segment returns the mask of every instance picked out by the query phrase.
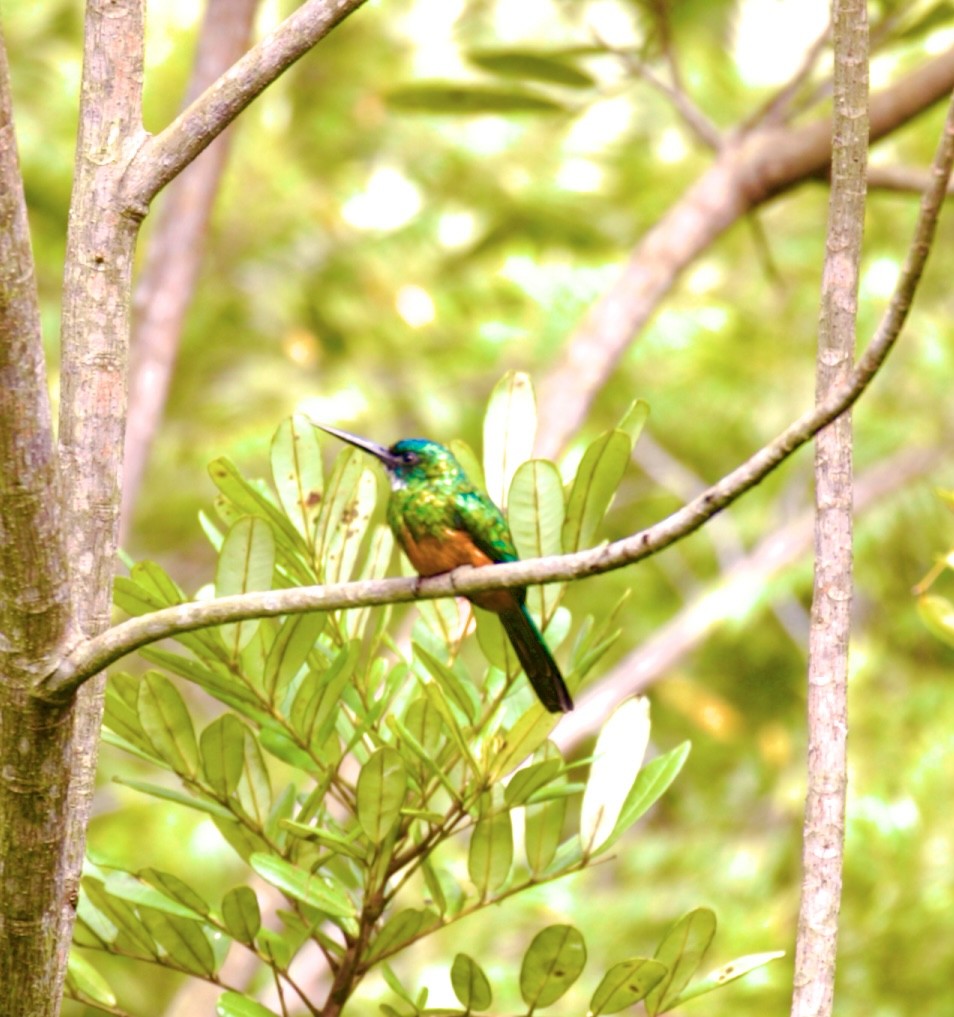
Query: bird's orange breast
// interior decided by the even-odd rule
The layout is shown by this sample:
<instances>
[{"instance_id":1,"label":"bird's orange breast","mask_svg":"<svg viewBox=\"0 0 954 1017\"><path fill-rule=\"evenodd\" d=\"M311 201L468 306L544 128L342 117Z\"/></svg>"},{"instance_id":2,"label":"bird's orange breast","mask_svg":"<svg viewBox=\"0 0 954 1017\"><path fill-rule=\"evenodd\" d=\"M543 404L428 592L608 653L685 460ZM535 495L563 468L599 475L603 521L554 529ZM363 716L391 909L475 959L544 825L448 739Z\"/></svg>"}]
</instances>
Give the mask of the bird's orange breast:
<instances>
[{"instance_id":1,"label":"bird's orange breast","mask_svg":"<svg viewBox=\"0 0 954 1017\"><path fill-rule=\"evenodd\" d=\"M405 525L400 535L400 542L413 566L421 576L430 576L446 572L465 565L479 567L495 563L490 557L476 545L472 538L466 531L445 529L439 537L428 535L416 540ZM468 598L484 609L499 612L514 608L516 597L514 591L500 590L475 594Z\"/></svg>"}]
</instances>

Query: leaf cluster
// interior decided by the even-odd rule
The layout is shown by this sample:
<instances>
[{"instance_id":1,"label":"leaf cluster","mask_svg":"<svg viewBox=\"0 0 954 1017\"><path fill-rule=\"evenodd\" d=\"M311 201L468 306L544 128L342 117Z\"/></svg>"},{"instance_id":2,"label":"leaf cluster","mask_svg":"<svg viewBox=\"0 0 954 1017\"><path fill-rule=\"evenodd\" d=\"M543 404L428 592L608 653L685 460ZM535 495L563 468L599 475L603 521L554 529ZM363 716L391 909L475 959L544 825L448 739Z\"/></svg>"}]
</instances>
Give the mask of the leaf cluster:
<instances>
[{"instance_id":1,"label":"leaf cluster","mask_svg":"<svg viewBox=\"0 0 954 1017\"><path fill-rule=\"evenodd\" d=\"M566 761L548 736L557 720L529 699L493 616L478 618L477 637L490 663L480 681L462 648L471 625L461 604L421 603L407 650L388 632L389 611L353 611L255 620L178 635L179 648L143 650L151 670L113 675L106 701L106 740L174 779L158 782L119 778L139 792L203 813L249 870L250 882L229 889L217 903L178 876L153 868L90 866L83 881L76 930L76 945L161 966L221 985L220 1014L265 1014L261 1004L227 981L221 968L231 948L251 951L277 985L282 1009L303 1005L312 1013L335 1012L377 966L401 1001L395 1013L422 1012L427 1002L406 989L387 963L416 941L518 893L580 871L601 858L668 788L688 756L687 742L643 765L649 734L648 703L626 701L605 725L590 762ZM301 417L283 421L272 441L272 487L246 479L224 458L209 467L220 496L202 525L218 553L215 595L383 575L392 558L392 535L375 519L379 487L366 460L347 449L325 479L316 431ZM622 475L646 408L636 405L619 427L591 443L566 489L553 463L523 460L523 445L534 430L534 396L525 377L508 374L497 388L488 408L483 469L465 447L456 450L474 477L506 495L515 539L524 554L544 554L591 543ZM631 958L609 968L592 997L592 1013L611 1013L644 998L657 1014L686 997L688 948L673 951L674 931L651 958ZM521 995L531 1010L554 1003L575 980L586 957L581 933L568 925L542 931L527 948L520 974ZM186 594L156 563L140 562L116 586L116 604L133 616L183 602ZM583 620L570 651L570 681L579 682L615 639L611 618ZM452 968L452 984L468 1012L489 1007L489 981L474 960L460 954ZM306 944L315 944L327 961L326 999L318 1002L296 983L291 963ZM113 994L81 953L69 975L72 995L108 1008ZM556 589L530 601L550 638L564 639L573 625ZM222 710L202 727L174 678L202 689ZM466 854L466 879L454 862Z\"/></svg>"}]
</instances>

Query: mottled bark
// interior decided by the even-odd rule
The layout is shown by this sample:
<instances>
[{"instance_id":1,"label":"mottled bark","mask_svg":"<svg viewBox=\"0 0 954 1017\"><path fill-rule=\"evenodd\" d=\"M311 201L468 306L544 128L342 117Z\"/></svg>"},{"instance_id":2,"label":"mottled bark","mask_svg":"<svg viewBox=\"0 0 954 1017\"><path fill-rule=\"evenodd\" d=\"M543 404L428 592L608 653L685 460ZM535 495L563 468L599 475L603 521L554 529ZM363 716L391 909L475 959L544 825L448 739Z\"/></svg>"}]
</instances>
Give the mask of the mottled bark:
<instances>
[{"instance_id":1,"label":"mottled bark","mask_svg":"<svg viewBox=\"0 0 954 1017\"><path fill-rule=\"evenodd\" d=\"M67 628L68 608L65 549L61 538L54 443L47 392L36 283L13 124L6 53L0 38L0 581L0 1016L56 1014L71 926L68 881L62 849L67 822L67 786L71 709L39 703L29 695L33 682L53 666Z\"/></svg>"},{"instance_id":2,"label":"mottled bark","mask_svg":"<svg viewBox=\"0 0 954 1017\"><path fill-rule=\"evenodd\" d=\"M815 567L809 643L808 686L808 774L802 850L803 876L796 948L792 1017L830 1017L833 1007L844 844L844 821L847 784L847 682L853 584L853 437L850 411L819 433L815 445ZM816 365L816 397L820 403L845 382L854 361L857 300L864 223L868 137L868 33L866 0L833 0L834 92L831 186Z\"/></svg>"}]
</instances>

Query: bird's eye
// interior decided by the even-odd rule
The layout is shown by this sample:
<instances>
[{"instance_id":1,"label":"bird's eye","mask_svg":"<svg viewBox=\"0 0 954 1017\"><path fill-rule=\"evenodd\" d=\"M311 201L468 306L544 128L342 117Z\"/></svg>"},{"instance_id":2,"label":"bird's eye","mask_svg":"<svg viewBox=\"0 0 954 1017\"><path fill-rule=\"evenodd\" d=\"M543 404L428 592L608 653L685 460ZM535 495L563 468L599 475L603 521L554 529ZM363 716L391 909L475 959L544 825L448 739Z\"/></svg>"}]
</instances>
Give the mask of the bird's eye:
<instances>
[{"instance_id":1,"label":"bird's eye","mask_svg":"<svg viewBox=\"0 0 954 1017\"><path fill-rule=\"evenodd\" d=\"M411 466L416 465L419 461L419 456L415 453L410 451L406 451L401 454L400 458L403 464Z\"/></svg>"}]
</instances>

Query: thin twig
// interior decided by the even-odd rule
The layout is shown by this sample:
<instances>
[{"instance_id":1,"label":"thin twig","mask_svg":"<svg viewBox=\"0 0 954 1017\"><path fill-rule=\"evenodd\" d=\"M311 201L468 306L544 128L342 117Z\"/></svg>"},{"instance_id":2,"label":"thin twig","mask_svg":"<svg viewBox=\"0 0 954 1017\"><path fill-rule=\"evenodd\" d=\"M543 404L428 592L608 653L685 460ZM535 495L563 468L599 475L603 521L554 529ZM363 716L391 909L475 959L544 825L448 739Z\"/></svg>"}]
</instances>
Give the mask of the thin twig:
<instances>
[{"instance_id":1,"label":"thin twig","mask_svg":"<svg viewBox=\"0 0 954 1017\"><path fill-rule=\"evenodd\" d=\"M592 29L595 40L608 52L616 56L630 73L643 80L667 99L694 136L707 147L713 150L718 150L723 142L721 132L698 106L681 85L676 74L671 68L675 65L670 64L673 83L671 84L661 78L641 59L632 50L616 47L602 36L596 29Z\"/></svg>"}]
</instances>

